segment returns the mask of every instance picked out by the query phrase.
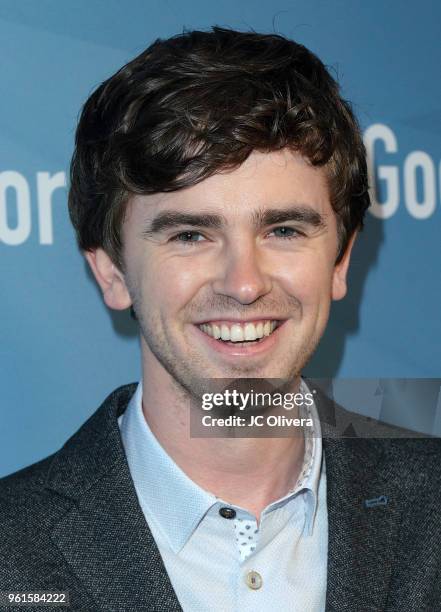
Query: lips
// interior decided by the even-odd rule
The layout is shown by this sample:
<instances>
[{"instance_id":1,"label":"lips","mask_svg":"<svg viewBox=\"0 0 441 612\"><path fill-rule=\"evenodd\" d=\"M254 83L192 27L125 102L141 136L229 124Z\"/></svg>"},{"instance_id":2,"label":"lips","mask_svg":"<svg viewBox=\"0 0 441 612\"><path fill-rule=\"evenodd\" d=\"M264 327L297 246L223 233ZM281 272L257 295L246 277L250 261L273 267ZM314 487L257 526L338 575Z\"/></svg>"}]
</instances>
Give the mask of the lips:
<instances>
[{"instance_id":1,"label":"lips","mask_svg":"<svg viewBox=\"0 0 441 612\"><path fill-rule=\"evenodd\" d=\"M277 342L279 338L286 320L277 320L274 329L267 335L253 341L249 340L239 341L241 340L223 340L210 335L201 329L202 325L207 325L207 323L193 326L199 338L209 346L214 351L225 355L234 356L250 356L261 354L271 349ZM250 322L244 322L244 326ZM238 324L232 322L232 326Z\"/></svg>"}]
</instances>

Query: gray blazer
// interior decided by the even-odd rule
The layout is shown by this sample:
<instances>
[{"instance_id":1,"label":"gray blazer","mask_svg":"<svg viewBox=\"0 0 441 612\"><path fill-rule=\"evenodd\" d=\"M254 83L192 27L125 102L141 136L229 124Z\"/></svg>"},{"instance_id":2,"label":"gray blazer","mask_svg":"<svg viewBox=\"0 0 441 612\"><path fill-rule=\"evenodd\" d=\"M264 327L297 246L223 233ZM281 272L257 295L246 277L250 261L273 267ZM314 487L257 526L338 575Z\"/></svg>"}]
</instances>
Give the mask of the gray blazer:
<instances>
[{"instance_id":1,"label":"gray blazer","mask_svg":"<svg viewBox=\"0 0 441 612\"><path fill-rule=\"evenodd\" d=\"M126 408L136 386L132 384L116 389L59 452L0 481L0 591L69 591L71 611L176 611L181 610L153 538L139 506L122 445L117 418ZM327 468L327 496L329 529L326 610L336 612L441 611L441 443L440 439L408 438L404 430L393 429L345 411L321 395L317 402L323 430L323 445ZM47 612L48 607L24 608ZM393 439L382 437L390 434L401 437Z\"/></svg>"}]
</instances>

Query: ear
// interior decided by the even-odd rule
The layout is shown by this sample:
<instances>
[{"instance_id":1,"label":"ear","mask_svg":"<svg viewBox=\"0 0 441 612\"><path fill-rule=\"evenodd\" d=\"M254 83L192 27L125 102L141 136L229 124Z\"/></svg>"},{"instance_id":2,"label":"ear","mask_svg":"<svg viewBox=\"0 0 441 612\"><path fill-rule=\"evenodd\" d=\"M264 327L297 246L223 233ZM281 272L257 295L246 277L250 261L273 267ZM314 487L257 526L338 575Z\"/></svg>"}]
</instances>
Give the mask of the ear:
<instances>
[{"instance_id":1,"label":"ear","mask_svg":"<svg viewBox=\"0 0 441 612\"><path fill-rule=\"evenodd\" d=\"M332 285L332 299L336 301L345 297L347 290L347 275L352 249L358 232L356 230L350 239L345 252L339 263L335 266L333 274Z\"/></svg>"},{"instance_id":2,"label":"ear","mask_svg":"<svg viewBox=\"0 0 441 612\"><path fill-rule=\"evenodd\" d=\"M86 251L84 254L91 268L95 278L102 291L103 295L104 301L108 307L119 310L126 309L130 307L132 303L123 275L112 261L109 255L103 249L99 248L93 251Z\"/></svg>"}]
</instances>

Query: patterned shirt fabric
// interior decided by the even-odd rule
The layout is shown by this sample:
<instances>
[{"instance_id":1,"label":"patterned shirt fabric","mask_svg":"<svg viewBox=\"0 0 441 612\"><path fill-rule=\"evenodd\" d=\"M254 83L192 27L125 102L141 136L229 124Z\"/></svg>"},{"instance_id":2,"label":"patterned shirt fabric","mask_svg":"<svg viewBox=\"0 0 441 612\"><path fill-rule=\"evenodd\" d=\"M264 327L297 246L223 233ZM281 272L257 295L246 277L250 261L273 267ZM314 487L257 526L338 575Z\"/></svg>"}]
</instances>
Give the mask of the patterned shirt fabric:
<instances>
[{"instance_id":1,"label":"patterned shirt fabric","mask_svg":"<svg viewBox=\"0 0 441 612\"><path fill-rule=\"evenodd\" d=\"M328 524L326 497L326 468L323 454L319 419L314 404L309 409L314 424L313 433L305 436L305 452L302 470L295 486L284 496L270 504L262 511L259 525L255 516L243 508L228 503L203 489L190 479L168 455L149 428L142 411L142 383L140 383L126 410L118 420L126 456L141 508L161 554L172 584L184 612L265 612L271 609L305 612L320 612L325 611L327 562ZM306 383L302 380L301 393L309 392Z\"/></svg>"}]
</instances>

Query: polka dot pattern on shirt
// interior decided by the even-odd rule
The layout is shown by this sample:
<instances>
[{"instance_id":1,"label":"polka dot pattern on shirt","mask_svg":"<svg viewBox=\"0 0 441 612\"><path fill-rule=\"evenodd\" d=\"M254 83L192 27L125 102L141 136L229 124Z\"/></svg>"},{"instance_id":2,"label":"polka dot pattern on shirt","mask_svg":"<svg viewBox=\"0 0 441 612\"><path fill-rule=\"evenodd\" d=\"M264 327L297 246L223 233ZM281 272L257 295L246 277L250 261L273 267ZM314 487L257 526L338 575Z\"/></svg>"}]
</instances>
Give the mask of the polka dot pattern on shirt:
<instances>
[{"instance_id":1,"label":"polka dot pattern on shirt","mask_svg":"<svg viewBox=\"0 0 441 612\"><path fill-rule=\"evenodd\" d=\"M246 519L238 518L234 520L235 535L240 555L241 561L245 561L254 551L257 544L259 533L257 526L257 521L252 519Z\"/></svg>"}]
</instances>

